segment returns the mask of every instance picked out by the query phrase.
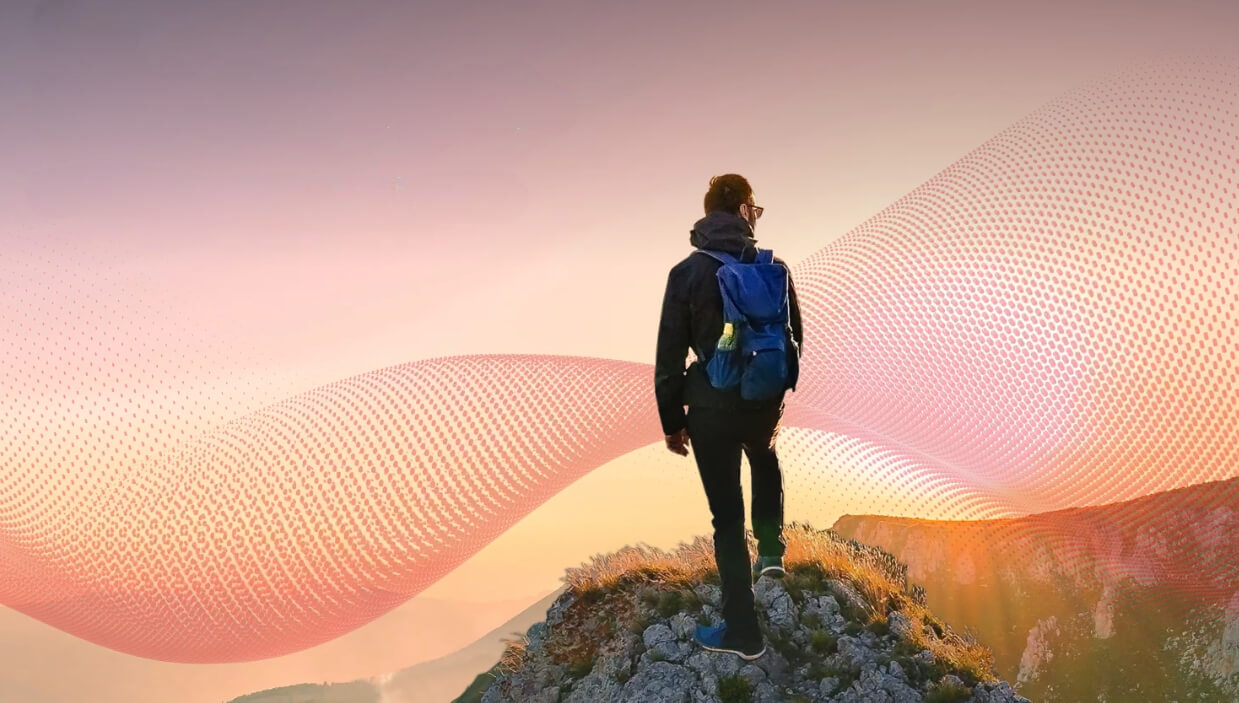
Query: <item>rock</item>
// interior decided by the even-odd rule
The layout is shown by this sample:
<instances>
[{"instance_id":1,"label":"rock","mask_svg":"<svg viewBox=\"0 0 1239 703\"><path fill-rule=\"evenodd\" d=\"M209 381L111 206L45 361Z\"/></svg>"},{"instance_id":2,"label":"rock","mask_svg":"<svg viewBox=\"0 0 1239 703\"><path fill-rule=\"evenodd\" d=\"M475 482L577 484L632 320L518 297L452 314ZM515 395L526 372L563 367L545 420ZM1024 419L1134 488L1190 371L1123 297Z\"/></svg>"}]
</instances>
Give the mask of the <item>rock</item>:
<instances>
[{"instance_id":1,"label":"rock","mask_svg":"<svg viewBox=\"0 0 1239 703\"><path fill-rule=\"evenodd\" d=\"M547 624L546 625L545 621L532 624L526 632L526 651L536 651L540 649L544 641L548 628Z\"/></svg>"},{"instance_id":2,"label":"rock","mask_svg":"<svg viewBox=\"0 0 1239 703\"><path fill-rule=\"evenodd\" d=\"M766 680L766 673L759 667L752 663L747 663L740 669L739 674L750 682L754 687Z\"/></svg>"},{"instance_id":3,"label":"rock","mask_svg":"<svg viewBox=\"0 0 1239 703\"><path fill-rule=\"evenodd\" d=\"M846 605L856 613L865 618L871 618L874 614L874 609L856 589L849 584L839 579L826 579L827 586L840 602Z\"/></svg>"},{"instance_id":4,"label":"rock","mask_svg":"<svg viewBox=\"0 0 1239 703\"><path fill-rule=\"evenodd\" d=\"M698 584L693 586L693 590L704 603L716 608L721 607L721 588L713 584Z\"/></svg>"},{"instance_id":5,"label":"rock","mask_svg":"<svg viewBox=\"0 0 1239 703\"><path fill-rule=\"evenodd\" d=\"M713 674L707 674L702 677L702 689L709 694L714 696L718 696L718 677Z\"/></svg>"},{"instance_id":6,"label":"rock","mask_svg":"<svg viewBox=\"0 0 1239 703\"><path fill-rule=\"evenodd\" d=\"M706 650L700 650L690 654L686 660L685 665L702 677L706 675L713 675L714 671L713 665L711 660L707 654Z\"/></svg>"},{"instance_id":7,"label":"rock","mask_svg":"<svg viewBox=\"0 0 1239 703\"><path fill-rule=\"evenodd\" d=\"M821 680L819 687L820 696L827 697L835 693L839 687L840 681L839 677L830 676Z\"/></svg>"},{"instance_id":8,"label":"rock","mask_svg":"<svg viewBox=\"0 0 1239 703\"><path fill-rule=\"evenodd\" d=\"M716 695L710 694L702 690L695 689L690 695L691 703L724 703Z\"/></svg>"},{"instance_id":9,"label":"rock","mask_svg":"<svg viewBox=\"0 0 1239 703\"><path fill-rule=\"evenodd\" d=\"M709 620L711 626L717 625L722 622L721 614L712 606L707 604L703 606L703 612Z\"/></svg>"},{"instance_id":10,"label":"rock","mask_svg":"<svg viewBox=\"0 0 1239 703\"><path fill-rule=\"evenodd\" d=\"M837 700L855 703L865 703L881 701L886 701L890 703L920 703L923 698L922 694L902 681L875 668L863 672L853 685Z\"/></svg>"},{"instance_id":11,"label":"rock","mask_svg":"<svg viewBox=\"0 0 1239 703\"><path fill-rule=\"evenodd\" d=\"M829 595L823 595L806 598L803 608L803 613L816 619L824 625L829 624L835 615L839 613L840 609L838 603L834 597Z\"/></svg>"},{"instance_id":12,"label":"rock","mask_svg":"<svg viewBox=\"0 0 1239 703\"><path fill-rule=\"evenodd\" d=\"M603 644L599 649L593 672L612 678L631 675L633 667L633 660L640 640L634 633L625 630L615 638Z\"/></svg>"},{"instance_id":13,"label":"rock","mask_svg":"<svg viewBox=\"0 0 1239 703\"><path fill-rule=\"evenodd\" d=\"M732 676L738 673L743 660L731 654L715 652L709 652L708 655L711 659L713 671L720 677Z\"/></svg>"},{"instance_id":14,"label":"rock","mask_svg":"<svg viewBox=\"0 0 1239 703\"><path fill-rule=\"evenodd\" d=\"M771 646L767 645L767 653L752 663L764 671L768 680L777 684L783 684L788 682L790 665L785 657Z\"/></svg>"},{"instance_id":15,"label":"rock","mask_svg":"<svg viewBox=\"0 0 1239 703\"><path fill-rule=\"evenodd\" d=\"M692 641L697 624L696 619L686 613L678 613L669 620L669 625L676 638L683 641Z\"/></svg>"},{"instance_id":16,"label":"rock","mask_svg":"<svg viewBox=\"0 0 1239 703\"><path fill-rule=\"evenodd\" d=\"M763 681L755 686L752 698L752 703L781 703L784 699L769 681Z\"/></svg>"},{"instance_id":17,"label":"rock","mask_svg":"<svg viewBox=\"0 0 1239 703\"><path fill-rule=\"evenodd\" d=\"M630 589L585 611L568 608L574 599L567 594L552 604L547 621L530 627L526 635L526 649L518 670L498 676L482 696L483 703L513 703L520 700L547 703L639 702L644 703L723 703L720 686L725 678L738 677L749 683L752 703L778 703L796 696L811 703L859 702L914 703L931 694L935 686L961 682L960 673L925 649L908 659L896 659L896 645L913 636L912 618L903 611L888 612L889 635L879 636L867 628L856 629L850 618L872 618L872 610L857 589L842 579L828 579L820 594L804 588L793 601L784 580L766 578L754 586L754 598L768 650L751 662L729 653L706 651L693 641L698 615L695 606L663 618L638 595L659 590L658 584L630 580L616 587ZM969 694L971 703L1026 703L1005 682L975 686ZM720 623L718 587L708 583L691 586L702 600L702 613L714 624ZM811 649L820 627L836 634L829 654ZM946 664L939 683L924 679L925 664ZM603 615L620 617L619 627L605 628ZM945 652L952 646L954 634L946 627ZM630 629L635 621L646 623L638 633Z\"/></svg>"},{"instance_id":18,"label":"rock","mask_svg":"<svg viewBox=\"0 0 1239 703\"><path fill-rule=\"evenodd\" d=\"M659 661L682 662L686 658L688 650L686 644L678 641L675 634L667 624L657 623L647 627L643 634L643 640L647 650L641 654L641 662L650 663Z\"/></svg>"},{"instance_id":19,"label":"rock","mask_svg":"<svg viewBox=\"0 0 1239 703\"><path fill-rule=\"evenodd\" d=\"M1230 599L1224 611L1222 619L1223 630L1220 643L1217 647L1214 659L1210 668L1215 675L1221 678L1228 678L1239 674L1239 591L1236 591Z\"/></svg>"},{"instance_id":20,"label":"rock","mask_svg":"<svg viewBox=\"0 0 1239 703\"><path fill-rule=\"evenodd\" d=\"M548 664L543 667L535 669L533 681L535 688L542 689L556 684L562 678L564 671L564 667L554 664Z\"/></svg>"},{"instance_id":21,"label":"rock","mask_svg":"<svg viewBox=\"0 0 1239 703\"><path fill-rule=\"evenodd\" d=\"M647 627L643 632L643 642L647 648L651 648L662 642L670 641L675 642L675 635L667 624L663 623L656 623Z\"/></svg>"},{"instance_id":22,"label":"rock","mask_svg":"<svg viewBox=\"0 0 1239 703\"><path fill-rule=\"evenodd\" d=\"M754 588L754 595L757 606L764 611L769 623L780 631L789 633L798 626L794 602L779 581L775 579L761 579Z\"/></svg>"},{"instance_id":23,"label":"rock","mask_svg":"<svg viewBox=\"0 0 1239 703\"><path fill-rule=\"evenodd\" d=\"M616 703L688 703L691 691L696 687L696 679L688 669L668 662L654 662L638 672L626 682L615 699Z\"/></svg>"},{"instance_id":24,"label":"rock","mask_svg":"<svg viewBox=\"0 0 1239 703\"><path fill-rule=\"evenodd\" d=\"M996 683L990 682L979 683L974 687L973 696L969 699L969 703L1031 703L1028 699L1017 694L1008 682L1001 681Z\"/></svg>"},{"instance_id":25,"label":"rock","mask_svg":"<svg viewBox=\"0 0 1239 703\"><path fill-rule=\"evenodd\" d=\"M888 672L893 676L903 681L907 681L908 679L907 675L897 661L890 661L888 665Z\"/></svg>"},{"instance_id":26,"label":"rock","mask_svg":"<svg viewBox=\"0 0 1239 703\"><path fill-rule=\"evenodd\" d=\"M501 690L499 679L498 679L484 691L480 701L482 703L503 703L512 699L505 698Z\"/></svg>"},{"instance_id":27,"label":"rock","mask_svg":"<svg viewBox=\"0 0 1239 703\"><path fill-rule=\"evenodd\" d=\"M964 687L964 682L957 676L953 674L946 674L940 679L939 685L945 687L947 686Z\"/></svg>"},{"instance_id":28,"label":"rock","mask_svg":"<svg viewBox=\"0 0 1239 703\"><path fill-rule=\"evenodd\" d=\"M811 641L811 633L807 630L803 628L797 628L792 634L792 642L798 647L803 649L809 646Z\"/></svg>"},{"instance_id":29,"label":"rock","mask_svg":"<svg viewBox=\"0 0 1239 703\"><path fill-rule=\"evenodd\" d=\"M1061 633L1056 616L1052 615L1047 618L1039 620L1028 634L1025 648L1021 655L1020 666L1017 675L1017 683L1021 684L1034 680L1054 657L1052 643Z\"/></svg>"},{"instance_id":30,"label":"rock","mask_svg":"<svg viewBox=\"0 0 1239 703\"><path fill-rule=\"evenodd\" d=\"M848 635L841 635L837 641L838 653L845 666L855 671L861 670L865 664L874 662L874 652L858 638Z\"/></svg>"},{"instance_id":31,"label":"rock","mask_svg":"<svg viewBox=\"0 0 1239 703\"><path fill-rule=\"evenodd\" d=\"M891 611L888 615L888 623L890 632L901 640L911 638L915 630L911 620L908 616L899 611Z\"/></svg>"},{"instance_id":32,"label":"rock","mask_svg":"<svg viewBox=\"0 0 1239 703\"><path fill-rule=\"evenodd\" d=\"M547 625L552 628L561 622L565 611L576 601L576 595L570 590L566 590L548 609L546 620Z\"/></svg>"},{"instance_id":33,"label":"rock","mask_svg":"<svg viewBox=\"0 0 1239 703\"><path fill-rule=\"evenodd\" d=\"M613 678L595 672L586 676L576 683L564 700L565 703L593 703L600 701L612 700L619 695L621 685Z\"/></svg>"},{"instance_id":34,"label":"rock","mask_svg":"<svg viewBox=\"0 0 1239 703\"><path fill-rule=\"evenodd\" d=\"M837 614L832 615L830 622L826 624L834 633L841 633L846 629L847 621L841 614L835 613Z\"/></svg>"}]
</instances>

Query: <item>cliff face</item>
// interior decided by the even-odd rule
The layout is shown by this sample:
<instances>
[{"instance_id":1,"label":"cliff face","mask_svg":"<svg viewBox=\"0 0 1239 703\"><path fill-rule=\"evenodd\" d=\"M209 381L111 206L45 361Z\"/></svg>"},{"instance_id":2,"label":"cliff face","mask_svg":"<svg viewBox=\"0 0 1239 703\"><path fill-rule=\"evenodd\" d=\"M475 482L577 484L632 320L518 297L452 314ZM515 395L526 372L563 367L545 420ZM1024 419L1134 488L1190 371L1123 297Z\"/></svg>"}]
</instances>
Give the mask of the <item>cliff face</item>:
<instances>
[{"instance_id":1,"label":"cliff face","mask_svg":"<svg viewBox=\"0 0 1239 703\"><path fill-rule=\"evenodd\" d=\"M832 528L841 535L883 548L908 565L908 576L925 587L927 604L948 623L972 629L994 652L997 672L1014 681L1021 694L1044 701L1094 700L1101 694L1112 700L1128 696L1141 700L1239 700L1239 538L1239 478L1166 492L1120 503L1039 514L1011 520L935 521L877 516L842 516Z\"/></svg>"},{"instance_id":2,"label":"cliff face","mask_svg":"<svg viewBox=\"0 0 1239 703\"><path fill-rule=\"evenodd\" d=\"M875 558L867 565L834 559L827 568L786 557L787 578L760 577L754 587L761 625L767 641L766 653L750 663L733 654L707 651L692 640L696 625L720 623L717 571L689 579L638 570L608 588L570 588L550 607L545 621L531 626L523 641L512 643L491 684L476 700L486 703L513 701L682 703L886 701L909 703L924 700L1027 703L1007 682L996 679L989 651L969 635L961 637L923 608L918 590L903 580L877 588L872 574L880 569L890 577L902 576L902 567L874 549L853 543L847 547ZM839 547L845 540L821 530L816 539ZM849 578L849 569L871 577ZM789 535L789 549L797 540L794 529Z\"/></svg>"}]
</instances>

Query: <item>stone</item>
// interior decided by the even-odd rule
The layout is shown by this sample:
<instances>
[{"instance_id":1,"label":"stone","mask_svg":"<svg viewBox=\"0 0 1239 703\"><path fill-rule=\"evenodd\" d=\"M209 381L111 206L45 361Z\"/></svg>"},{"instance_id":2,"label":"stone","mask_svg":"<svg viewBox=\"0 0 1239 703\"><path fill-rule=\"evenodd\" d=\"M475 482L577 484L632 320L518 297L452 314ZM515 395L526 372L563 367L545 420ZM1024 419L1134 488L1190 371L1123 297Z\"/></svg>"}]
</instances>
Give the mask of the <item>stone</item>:
<instances>
[{"instance_id":1,"label":"stone","mask_svg":"<svg viewBox=\"0 0 1239 703\"><path fill-rule=\"evenodd\" d=\"M901 640L909 639L915 632L911 619L901 611L895 610L888 613L887 619L890 632L897 638Z\"/></svg>"},{"instance_id":2,"label":"stone","mask_svg":"<svg viewBox=\"0 0 1239 703\"><path fill-rule=\"evenodd\" d=\"M606 642L598 648L597 657L593 671L614 679L621 674L627 676L632 674L633 661L640 639L632 632L624 630L615 638Z\"/></svg>"},{"instance_id":3,"label":"stone","mask_svg":"<svg viewBox=\"0 0 1239 703\"><path fill-rule=\"evenodd\" d=\"M693 590L704 603L716 608L721 607L721 588L713 584L695 584Z\"/></svg>"},{"instance_id":4,"label":"stone","mask_svg":"<svg viewBox=\"0 0 1239 703\"><path fill-rule=\"evenodd\" d=\"M865 618L872 618L875 612L873 608L858 590L846 582L839 579L827 579L826 585L841 603L845 603L856 613Z\"/></svg>"},{"instance_id":5,"label":"stone","mask_svg":"<svg viewBox=\"0 0 1239 703\"><path fill-rule=\"evenodd\" d=\"M564 700L564 703L594 703L613 699L619 694L620 685L615 679L595 673L591 673L576 682Z\"/></svg>"},{"instance_id":6,"label":"stone","mask_svg":"<svg viewBox=\"0 0 1239 703\"><path fill-rule=\"evenodd\" d=\"M713 674L714 670L712 662L705 652L708 650L699 650L693 653L685 660L685 665L699 675L703 677L708 674Z\"/></svg>"},{"instance_id":7,"label":"stone","mask_svg":"<svg viewBox=\"0 0 1239 703\"><path fill-rule=\"evenodd\" d=\"M753 664L763 670L770 681L781 684L788 680L790 665L786 657L769 645L766 654L754 661Z\"/></svg>"},{"instance_id":8,"label":"stone","mask_svg":"<svg viewBox=\"0 0 1239 703\"><path fill-rule=\"evenodd\" d=\"M647 648L652 648L657 644L666 641L675 641L675 635L667 624L659 622L648 626L643 632L642 640Z\"/></svg>"},{"instance_id":9,"label":"stone","mask_svg":"<svg viewBox=\"0 0 1239 703\"><path fill-rule=\"evenodd\" d=\"M623 688L614 699L618 703L687 703L690 699L690 691L695 687L696 679L688 669L668 662L656 662L640 670L624 684Z\"/></svg>"},{"instance_id":10,"label":"stone","mask_svg":"<svg viewBox=\"0 0 1239 703\"><path fill-rule=\"evenodd\" d=\"M754 689L752 699L752 703L780 703L785 700L778 692L774 686L768 681L761 681Z\"/></svg>"},{"instance_id":11,"label":"stone","mask_svg":"<svg viewBox=\"0 0 1239 703\"><path fill-rule=\"evenodd\" d=\"M747 663L739 669L739 674L750 682L754 687L758 684L766 680L766 674L764 670L752 663Z\"/></svg>"},{"instance_id":12,"label":"stone","mask_svg":"<svg viewBox=\"0 0 1239 703\"><path fill-rule=\"evenodd\" d=\"M903 681L907 681L908 678L906 673L897 661L891 660L888 665L888 672L893 676Z\"/></svg>"},{"instance_id":13,"label":"stone","mask_svg":"<svg viewBox=\"0 0 1239 703\"><path fill-rule=\"evenodd\" d=\"M669 620L668 624L677 639L684 641L692 641L697 625L696 619L685 613L678 613Z\"/></svg>"},{"instance_id":14,"label":"stone","mask_svg":"<svg viewBox=\"0 0 1239 703\"><path fill-rule=\"evenodd\" d=\"M819 686L819 692L821 696L826 697L833 695L839 687L840 681L839 677L830 676L821 680Z\"/></svg>"},{"instance_id":15,"label":"stone","mask_svg":"<svg viewBox=\"0 0 1239 703\"><path fill-rule=\"evenodd\" d=\"M939 686L949 686L964 687L964 682L957 676L953 674L946 674L940 679Z\"/></svg>"},{"instance_id":16,"label":"stone","mask_svg":"<svg viewBox=\"0 0 1239 703\"><path fill-rule=\"evenodd\" d=\"M838 653L845 665L854 671L862 669L867 664L874 662L874 654L860 639L847 635L841 635L838 640Z\"/></svg>"},{"instance_id":17,"label":"stone","mask_svg":"<svg viewBox=\"0 0 1239 703\"><path fill-rule=\"evenodd\" d=\"M565 591L548 609L545 621L550 629L561 623L564 613L576 600L575 595L570 591Z\"/></svg>"},{"instance_id":18,"label":"stone","mask_svg":"<svg viewBox=\"0 0 1239 703\"><path fill-rule=\"evenodd\" d=\"M725 677L733 675L739 672L741 659L734 654L718 652L707 652L712 661L712 667L717 676L721 677Z\"/></svg>"}]
</instances>

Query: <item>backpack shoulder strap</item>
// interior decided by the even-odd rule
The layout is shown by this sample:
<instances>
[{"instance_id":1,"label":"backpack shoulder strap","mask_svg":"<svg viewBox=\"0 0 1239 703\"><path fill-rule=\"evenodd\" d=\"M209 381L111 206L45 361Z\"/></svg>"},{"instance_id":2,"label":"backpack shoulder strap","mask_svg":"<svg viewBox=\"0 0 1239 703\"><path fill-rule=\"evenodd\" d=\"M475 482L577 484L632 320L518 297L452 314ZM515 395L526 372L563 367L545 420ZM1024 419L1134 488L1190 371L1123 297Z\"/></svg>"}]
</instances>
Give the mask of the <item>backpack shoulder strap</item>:
<instances>
[{"instance_id":1,"label":"backpack shoulder strap","mask_svg":"<svg viewBox=\"0 0 1239 703\"><path fill-rule=\"evenodd\" d=\"M701 253L709 255L724 264L734 263L737 261L734 256L726 252L716 250L702 249L697 249L695 253Z\"/></svg>"},{"instance_id":2,"label":"backpack shoulder strap","mask_svg":"<svg viewBox=\"0 0 1239 703\"><path fill-rule=\"evenodd\" d=\"M754 263L770 264L773 263L773 253L772 249L760 249L759 247Z\"/></svg>"}]
</instances>

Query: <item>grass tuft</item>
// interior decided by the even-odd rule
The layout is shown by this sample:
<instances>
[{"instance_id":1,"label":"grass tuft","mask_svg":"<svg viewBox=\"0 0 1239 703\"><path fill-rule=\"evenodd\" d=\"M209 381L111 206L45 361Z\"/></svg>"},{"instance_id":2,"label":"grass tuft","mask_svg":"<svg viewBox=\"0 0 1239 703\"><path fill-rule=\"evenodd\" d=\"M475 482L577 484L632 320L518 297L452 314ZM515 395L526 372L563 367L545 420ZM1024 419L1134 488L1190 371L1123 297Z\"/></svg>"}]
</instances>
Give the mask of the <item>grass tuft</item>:
<instances>
[{"instance_id":1,"label":"grass tuft","mask_svg":"<svg viewBox=\"0 0 1239 703\"><path fill-rule=\"evenodd\" d=\"M498 663L500 669L506 673L511 673L520 669L523 665L526 653L527 639L524 634L519 634L517 638L511 639L501 639L505 646Z\"/></svg>"},{"instance_id":2,"label":"grass tuft","mask_svg":"<svg viewBox=\"0 0 1239 703\"><path fill-rule=\"evenodd\" d=\"M722 703L751 703L753 691L751 681L737 673L718 678L718 696Z\"/></svg>"},{"instance_id":3,"label":"grass tuft","mask_svg":"<svg viewBox=\"0 0 1239 703\"><path fill-rule=\"evenodd\" d=\"M936 686L926 693L923 699L924 703L963 703L971 698L973 692L966 687L960 686L952 682L953 683L941 684Z\"/></svg>"}]
</instances>

